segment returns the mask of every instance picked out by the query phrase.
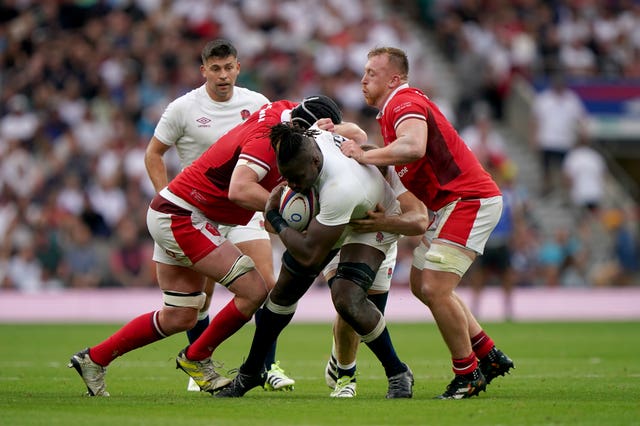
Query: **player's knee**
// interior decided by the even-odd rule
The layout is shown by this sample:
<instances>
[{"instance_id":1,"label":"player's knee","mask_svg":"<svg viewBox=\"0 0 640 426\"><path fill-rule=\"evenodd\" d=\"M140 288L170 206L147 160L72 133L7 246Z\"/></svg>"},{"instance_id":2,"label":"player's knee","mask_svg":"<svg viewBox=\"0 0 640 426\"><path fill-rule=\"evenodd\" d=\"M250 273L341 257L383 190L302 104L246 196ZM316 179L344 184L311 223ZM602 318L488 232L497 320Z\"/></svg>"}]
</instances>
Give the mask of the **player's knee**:
<instances>
[{"instance_id":1,"label":"player's knee","mask_svg":"<svg viewBox=\"0 0 640 426\"><path fill-rule=\"evenodd\" d=\"M259 309L268 297L269 292L265 285L260 285L252 286L253 290L249 292L246 296L247 300L255 307L255 310Z\"/></svg>"},{"instance_id":2,"label":"player's knee","mask_svg":"<svg viewBox=\"0 0 640 426\"><path fill-rule=\"evenodd\" d=\"M333 285L334 282L338 280L344 280L352 282L362 289L366 293L371 287L375 278L376 274L368 264L359 262L340 262L336 270L335 276L329 281L329 285Z\"/></svg>"},{"instance_id":3,"label":"player's knee","mask_svg":"<svg viewBox=\"0 0 640 426\"><path fill-rule=\"evenodd\" d=\"M212 294L208 293L206 295L205 301L203 305L200 309L199 312L208 312L210 307L212 298Z\"/></svg>"},{"instance_id":4,"label":"player's knee","mask_svg":"<svg viewBox=\"0 0 640 426\"><path fill-rule=\"evenodd\" d=\"M264 303L268 295L268 291L263 279L255 270L238 279L230 289L234 293L237 303L243 307L241 310L253 313Z\"/></svg>"},{"instance_id":5,"label":"player's knee","mask_svg":"<svg viewBox=\"0 0 640 426\"><path fill-rule=\"evenodd\" d=\"M332 299L337 312L344 318L348 320L357 317L359 308L361 309L367 296L367 291L371 286L375 277L375 273L366 263L346 262L340 262L337 268L335 276L330 281Z\"/></svg>"},{"instance_id":6,"label":"player's knee","mask_svg":"<svg viewBox=\"0 0 640 426\"><path fill-rule=\"evenodd\" d=\"M411 282L411 291L414 296L427 305L429 305L431 300L428 296L429 293L427 285L422 282Z\"/></svg>"},{"instance_id":7,"label":"player's knee","mask_svg":"<svg viewBox=\"0 0 640 426\"><path fill-rule=\"evenodd\" d=\"M204 292L197 292L189 293L167 290L163 292L163 301L165 306L176 308L194 308L196 311L201 309L204 305L206 300L206 296Z\"/></svg>"},{"instance_id":8,"label":"player's knee","mask_svg":"<svg viewBox=\"0 0 640 426\"><path fill-rule=\"evenodd\" d=\"M179 307L169 307L165 305L165 307L163 307L164 315L159 316L156 320L158 321L155 328L162 330L162 334L167 336L192 329L196 324L198 320L198 312L195 308Z\"/></svg>"},{"instance_id":9,"label":"player's knee","mask_svg":"<svg viewBox=\"0 0 640 426\"><path fill-rule=\"evenodd\" d=\"M163 324L161 324L162 329L170 334L191 329L196 324L199 311L204 308L207 298L204 292L199 292L187 293L167 290L163 292L163 302L168 315L163 315ZM172 312L168 312L169 308Z\"/></svg>"},{"instance_id":10,"label":"player's knee","mask_svg":"<svg viewBox=\"0 0 640 426\"><path fill-rule=\"evenodd\" d=\"M335 283L336 285L332 287L331 295L332 297L332 301L337 312L340 316L342 318L348 322L355 317L356 311L359 306L357 299L351 292L343 291L339 290L340 283Z\"/></svg>"}]
</instances>

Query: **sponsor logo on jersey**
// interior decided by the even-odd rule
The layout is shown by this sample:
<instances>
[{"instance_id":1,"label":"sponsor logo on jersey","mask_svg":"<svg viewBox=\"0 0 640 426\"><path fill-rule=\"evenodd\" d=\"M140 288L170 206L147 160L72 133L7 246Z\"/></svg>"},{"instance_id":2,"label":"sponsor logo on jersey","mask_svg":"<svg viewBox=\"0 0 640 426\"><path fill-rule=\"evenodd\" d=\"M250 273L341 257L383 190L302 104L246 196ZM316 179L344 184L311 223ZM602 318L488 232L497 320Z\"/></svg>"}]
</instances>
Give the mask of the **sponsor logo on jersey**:
<instances>
[{"instance_id":1,"label":"sponsor logo on jersey","mask_svg":"<svg viewBox=\"0 0 640 426\"><path fill-rule=\"evenodd\" d=\"M200 124L198 127L209 127L209 124L211 121L212 120L206 117L201 117L195 120Z\"/></svg>"},{"instance_id":2,"label":"sponsor logo on jersey","mask_svg":"<svg viewBox=\"0 0 640 426\"><path fill-rule=\"evenodd\" d=\"M196 189L192 189L190 193L190 196L195 200L201 203L205 202L206 201L206 197Z\"/></svg>"},{"instance_id":3,"label":"sponsor logo on jersey","mask_svg":"<svg viewBox=\"0 0 640 426\"><path fill-rule=\"evenodd\" d=\"M240 113L242 120L246 120L251 114L249 110L245 109L243 109Z\"/></svg>"},{"instance_id":4,"label":"sponsor logo on jersey","mask_svg":"<svg viewBox=\"0 0 640 426\"><path fill-rule=\"evenodd\" d=\"M401 178L407 173L408 173L408 169L407 167L403 167L399 172L397 172L398 177Z\"/></svg>"}]
</instances>

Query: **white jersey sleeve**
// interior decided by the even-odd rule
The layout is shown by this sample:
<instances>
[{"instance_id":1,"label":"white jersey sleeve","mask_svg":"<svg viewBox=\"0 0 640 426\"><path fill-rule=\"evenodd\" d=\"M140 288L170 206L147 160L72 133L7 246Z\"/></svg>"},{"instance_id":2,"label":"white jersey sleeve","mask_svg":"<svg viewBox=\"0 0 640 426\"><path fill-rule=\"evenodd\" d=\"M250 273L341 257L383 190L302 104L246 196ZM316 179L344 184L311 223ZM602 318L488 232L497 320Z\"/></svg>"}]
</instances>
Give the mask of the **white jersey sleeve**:
<instances>
[{"instance_id":1,"label":"white jersey sleeve","mask_svg":"<svg viewBox=\"0 0 640 426\"><path fill-rule=\"evenodd\" d=\"M241 87L234 87L233 97L227 102L217 102L211 99L206 90L206 86L202 85L170 103L165 110L154 131L154 136L163 143L176 146L182 169L190 164L230 129L241 123L269 100L262 94Z\"/></svg>"},{"instance_id":2,"label":"white jersey sleeve","mask_svg":"<svg viewBox=\"0 0 640 426\"><path fill-rule=\"evenodd\" d=\"M396 198L402 194L408 191L401 181L397 174L394 166L387 166L387 170L386 177L387 181L392 189L394 193Z\"/></svg>"}]
</instances>

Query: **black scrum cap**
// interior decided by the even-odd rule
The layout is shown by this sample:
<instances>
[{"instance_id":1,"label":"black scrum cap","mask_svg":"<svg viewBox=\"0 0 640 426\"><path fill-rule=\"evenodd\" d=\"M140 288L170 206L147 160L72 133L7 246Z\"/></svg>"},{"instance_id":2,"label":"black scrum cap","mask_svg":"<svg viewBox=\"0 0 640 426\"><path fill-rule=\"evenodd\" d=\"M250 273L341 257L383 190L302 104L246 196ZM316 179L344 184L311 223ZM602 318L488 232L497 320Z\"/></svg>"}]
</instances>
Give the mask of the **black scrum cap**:
<instances>
[{"instance_id":1,"label":"black scrum cap","mask_svg":"<svg viewBox=\"0 0 640 426\"><path fill-rule=\"evenodd\" d=\"M342 114L337 104L329 97L322 95L317 95L313 96L307 97L291 111L291 121L306 129L310 128L318 119L325 118L330 118L334 124L339 124L342 120Z\"/></svg>"}]
</instances>

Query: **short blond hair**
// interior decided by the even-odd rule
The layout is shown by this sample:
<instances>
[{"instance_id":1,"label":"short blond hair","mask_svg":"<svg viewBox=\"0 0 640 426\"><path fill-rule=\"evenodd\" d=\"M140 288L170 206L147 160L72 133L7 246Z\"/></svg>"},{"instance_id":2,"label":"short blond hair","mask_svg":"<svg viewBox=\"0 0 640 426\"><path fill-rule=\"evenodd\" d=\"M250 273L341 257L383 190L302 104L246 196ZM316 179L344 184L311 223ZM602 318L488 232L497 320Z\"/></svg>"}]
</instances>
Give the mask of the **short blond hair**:
<instances>
[{"instance_id":1,"label":"short blond hair","mask_svg":"<svg viewBox=\"0 0 640 426\"><path fill-rule=\"evenodd\" d=\"M368 53L367 58L369 59L373 57L383 55L388 55L389 63L396 67L400 74L403 79L407 80L409 72L409 65L408 58L405 52L401 49L393 47L378 47L371 49Z\"/></svg>"}]
</instances>

